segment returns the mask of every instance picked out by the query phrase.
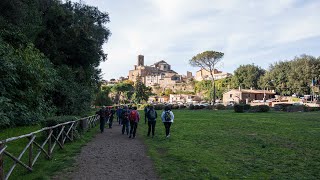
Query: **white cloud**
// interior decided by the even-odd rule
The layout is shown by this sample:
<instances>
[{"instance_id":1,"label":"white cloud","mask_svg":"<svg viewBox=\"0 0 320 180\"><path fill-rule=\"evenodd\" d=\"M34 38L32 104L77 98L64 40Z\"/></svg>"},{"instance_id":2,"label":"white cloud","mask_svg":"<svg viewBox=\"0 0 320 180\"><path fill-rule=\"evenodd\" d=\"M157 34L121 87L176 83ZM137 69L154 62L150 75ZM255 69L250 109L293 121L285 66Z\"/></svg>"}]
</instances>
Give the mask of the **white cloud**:
<instances>
[{"instance_id":1,"label":"white cloud","mask_svg":"<svg viewBox=\"0 0 320 180\"><path fill-rule=\"evenodd\" d=\"M110 40L105 47L109 60L101 65L107 79L128 75L128 71L136 62L137 54L144 54L146 64L151 64L158 60L163 59L172 64L172 68L181 73L195 69L188 65L188 60L201 51L210 50L223 51L225 55L222 66L222 70L231 72L241 64L255 63L257 65L265 67L269 64L282 58L290 59L302 51L318 57L320 52L314 50L320 48L313 40L320 36L320 1L280 0L263 0L259 1L249 0L153 0L139 0L135 1L123 0L116 1L112 0L85 0L88 4L97 6L100 10L109 12L111 21L108 25L112 33ZM300 41L304 42L304 47L299 46Z\"/></svg>"}]
</instances>

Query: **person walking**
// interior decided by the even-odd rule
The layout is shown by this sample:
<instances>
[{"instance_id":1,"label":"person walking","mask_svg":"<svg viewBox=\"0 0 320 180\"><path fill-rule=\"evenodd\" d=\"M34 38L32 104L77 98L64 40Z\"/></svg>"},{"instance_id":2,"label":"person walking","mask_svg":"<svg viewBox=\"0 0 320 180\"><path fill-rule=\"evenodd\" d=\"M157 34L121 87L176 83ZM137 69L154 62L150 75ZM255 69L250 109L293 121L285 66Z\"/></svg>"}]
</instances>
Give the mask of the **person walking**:
<instances>
[{"instance_id":1,"label":"person walking","mask_svg":"<svg viewBox=\"0 0 320 180\"><path fill-rule=\"evenodd\" d=\"M109 120L109 128L111 129L113 124L113 120L115 112L115 111L113 107L110 107Z\"/></svg>"},{"instance_id":2,"label":"person walking","mask_svg":"<svg viewBox=\"0 0 320 180\"><path fill-rule=\"evenodd\" d=\"M122 123L122 116L123 106L119 106L117 109L116 113L118 122L120 126Z\"/></svg>"},{"instance_id":3,"label":"person walking","mask_svg":"<svg viewBox=\"0 0 320 180\"><path fill-rule=\"evenodd\" d=\"M148 105L144 108L144 112L145 118L144 116L145 123L146 125L147 119L147 113L149 110L149 105Z\"/></svg>"},{"instance_id":4,"label":"person walking","mask_svg":"<svg viewBox=\"0 0 320 180\"><path fill-rule=\"evenodd\" d=\"M122 119L122 134L124 134L126 132L127 135L129 135L129 128L130 124L129 121L129 117L130 111L127 106L125 106L122 112L121 121Z\"/></svg>"},{"instance_id":5,"label":"person walking","mask_svg":"<svg viewBox=\"0 0 320 180\"><path fill-rule=\"evenodd\" d=\"M140 121L140 116L138 110L137 112L137 107L133 107L133 109L130 113L129 119L130 121L130 134L129 138L135 138L138 125L139 119Z\"/></svg>"},{"instance_id":6,"label":"person walking","mask_svg":"<svg viewBox=\"0 0 320 180\"><path fill-rule=\"evenodd\" d=\"M103 107L98 111L95 113L100 116L100 130L102 134L104 132L104 128L106 120L106 112L105 107Z\"/></svg>"},{"instance_id":7,"label":"person walking","mask_svg":"<svg viewBox=\"0 0 320 180\"><path fill-rule=\"evenodd\" d=\"M149 108L150 108L148 112L147 111L148 125L148 132L147 136L150 136L150 132L152 131L152 138L154 137L155 133L155 128L157 116L157 113L155 109L154 110L154 106L151 105Z\"/></svg>"},{"instance_id":8,"label":"person walking","mask_svg":"<svg viewBox=\"0 0 320 180\"><path fill-rule=\"evenodd\" d=\"M170 130L171 124L172 124L174 119L174 115L169 106L165 106L165 108L161 115L161 118L163 123L165 127L166 138L169 138L170 136Z\"/></svg>"}]
</instances>

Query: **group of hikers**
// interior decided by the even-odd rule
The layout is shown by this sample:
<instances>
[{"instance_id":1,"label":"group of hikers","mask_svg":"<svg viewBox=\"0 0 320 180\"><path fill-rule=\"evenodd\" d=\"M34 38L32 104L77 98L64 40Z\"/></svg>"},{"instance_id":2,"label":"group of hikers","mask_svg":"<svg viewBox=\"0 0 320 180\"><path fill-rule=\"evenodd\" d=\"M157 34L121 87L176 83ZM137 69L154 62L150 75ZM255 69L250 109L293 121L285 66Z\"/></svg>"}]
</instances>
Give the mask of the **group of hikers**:
<instances>
[{"instance_id":1,"label":"group of hikers","mask_svg":"<svg viewBox=\"0 0 320 180\"><path fill-rule=\"evenodd\" d=\"M100 130L103 134L105 127L105 123L108 123L110 129L113 125L114 114L116 115L118 124L122 126L121 130L122 134L126 134L129 138L135 138L137 130L138 124L140 121L140 115L137 109L137 107L133 107L124 105L125 106L120 106L114 107L110 106L106 107L103 107L95 113L100 116ZM156 111L153 105L147 105L144 109L144 119L145 124L148 123L148 131L147 136L152 135L152 139L155 135L155 131L156 123L158 116ZM166 138L170 138L170 128L172 123L174 119L174 115L169 106L166 106L163 111L161 115L161 119L164 125L165 129Z\"/></svg>"}]
</instances>

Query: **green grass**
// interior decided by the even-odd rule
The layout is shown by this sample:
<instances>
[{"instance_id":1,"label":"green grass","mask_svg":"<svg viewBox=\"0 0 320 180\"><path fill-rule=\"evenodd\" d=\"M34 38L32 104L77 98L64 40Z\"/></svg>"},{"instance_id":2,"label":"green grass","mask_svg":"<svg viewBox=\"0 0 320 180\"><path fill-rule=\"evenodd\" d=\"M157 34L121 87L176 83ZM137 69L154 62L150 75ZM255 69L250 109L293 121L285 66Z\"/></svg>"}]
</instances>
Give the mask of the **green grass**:
<instances>
[{"instance_id":1,"label":"green grass","mask_svg":"<svg viewBox=\"0 0 320 180\"><path fill-rule=\"evenodd\" d=\"M98 126L81 135L82 137L73 142L69 142L64 145L64 149L60 150L57 144L53 152L53 157L51 160L47 160L43 154L41 154L38 160L33 167L34 171L30 174L26 169L19 165L17 165L9 179L48 179L56 173L69 168L74 162L74 156L80 152L82 146L91 140L99 131L98 132ZM32 126L11 128L3 130L0 134L0 138L1 140L5 139L9 137L17 136L25 134L41 129L41 127L37 125L38 126ZM27 144L27 139L23 137L23 139L11 142L7 144L8 146L7 151L13 154L17 157ZM13 162L12 160L5 156L5 172L8 172L8 169L12 166ZM28 150L21 159L27 164ZM41 137L36 138L37 142L41 143ZM34 155L37 151L34 145ZM40 133L36 135L42 135Z\"/></svg>"},{"instance_id":2,"label":"green grass","mask_svg":"<svg viewBox=\"0 0 320 180\"><path fill-rule=\"evenodd\" d=\"M142 121L138 130L139 135L143 137L148 148L148 152L155 164L156 170L162 179L320 179L320 112L296 113L271 112L267 113L235 113L232 111L215 111L199 110L195 111L183 110L174 111L176 119L172 126L170 139L166 139L164 127L159 118L156 127L156 135L154 139L146 137L147 127Z\"/></svg>"}]
</instances>

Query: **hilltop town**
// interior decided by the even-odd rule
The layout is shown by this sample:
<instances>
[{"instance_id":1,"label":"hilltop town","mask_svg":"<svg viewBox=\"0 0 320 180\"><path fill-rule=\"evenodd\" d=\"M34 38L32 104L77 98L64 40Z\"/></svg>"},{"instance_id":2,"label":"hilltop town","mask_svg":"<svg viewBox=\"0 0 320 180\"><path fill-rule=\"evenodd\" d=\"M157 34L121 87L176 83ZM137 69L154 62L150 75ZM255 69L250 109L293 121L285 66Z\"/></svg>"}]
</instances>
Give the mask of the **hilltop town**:
<instances>
[{"instance_id":1,"label":"hilltop town","mask_svg":"<svg viewBox=\"0 0 320 180\"><path fill-rule=\"evenodd\" d=\"M151 88L153 95L149 97L148 102L157 103L194 104L201 104L205 105L209 103L207 97L211 87L204 87L200 91L196 84L204 81L208 82L212 79L209 71L201 68L193 74L192 72L187 71L186 74L180 74L176 72L174 68L164 60L156 61L150 65L146 65L145 62L144 55L138 55L136 64L134 66L128 73L128 77L121 77L118 79L103 80L103 86L113 86L119 83L128 82L133 84L137 81L138 77L145 86ZM215 103L220 103L224 105L230 105L242 103L254 105L265 104L269 101L268 105L273 106L278 103L288 102L293 103L297 100L295 94L288 96L278 96L273 88L256 89L252 87L247 89L240 86L237 88L230 88L228 84L225 88L221 90L220 95L215 98ZM213 75L214 80L227 81L231 79L232 75L231 73L225 72L214 68ZM312 100L309 95L302 98L299 102L303 103L303 101ZM265 86L272 82L271 81L267 81Z\"/></svg>"}]
</instances>

